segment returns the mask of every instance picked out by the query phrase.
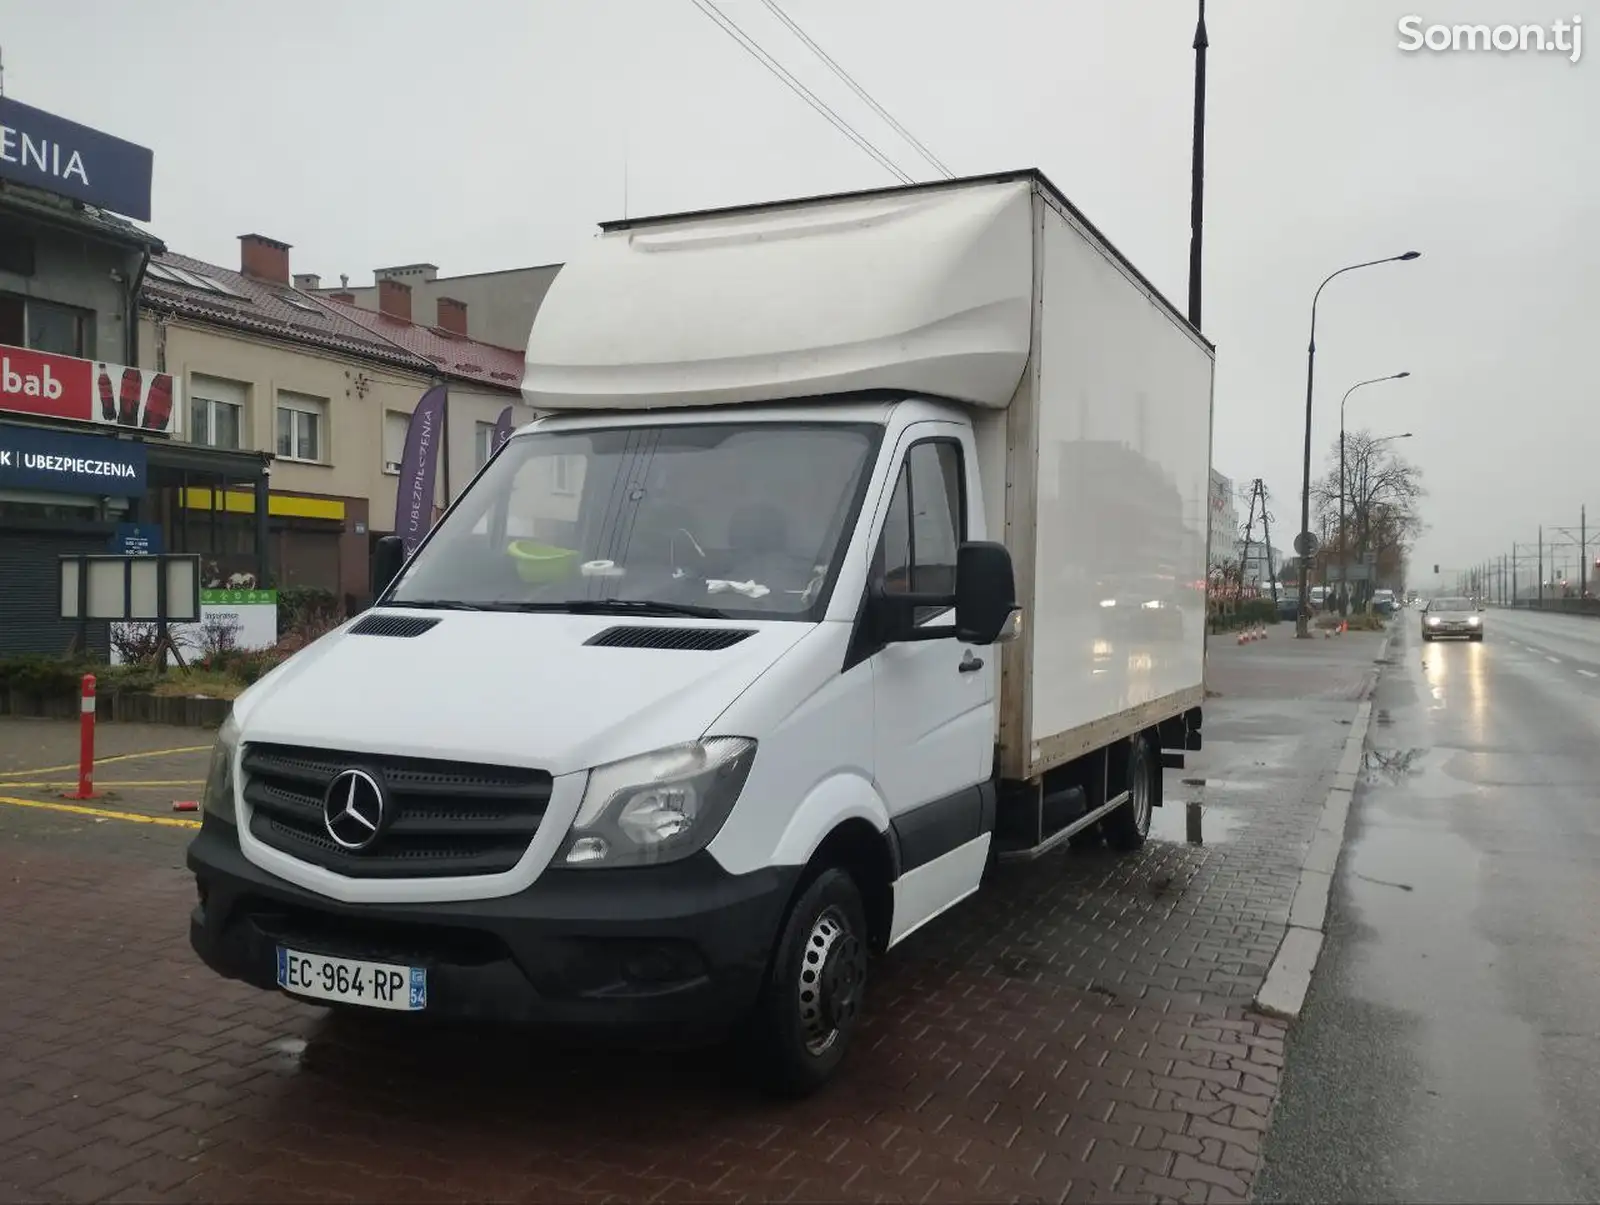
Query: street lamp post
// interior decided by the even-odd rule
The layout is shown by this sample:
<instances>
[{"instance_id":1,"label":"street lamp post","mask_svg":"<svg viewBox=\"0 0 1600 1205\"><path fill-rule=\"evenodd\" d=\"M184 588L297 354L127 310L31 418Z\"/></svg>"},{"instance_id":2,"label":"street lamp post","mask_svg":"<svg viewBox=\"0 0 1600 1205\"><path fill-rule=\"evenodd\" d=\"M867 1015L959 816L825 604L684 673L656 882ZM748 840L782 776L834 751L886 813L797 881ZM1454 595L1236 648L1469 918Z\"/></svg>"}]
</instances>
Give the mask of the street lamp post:
<instances>
[{"instance_id":1,"label":"street lamp post","mask_svg":"<svg viewBox=\"0 0 1600 1205\"><path fill-rule=\"evenodd\" d=\"M1312 412L1314 376L1316 310L1321 291L1334 278L1347 272L1384 263L1409 261L1420 257L1420 252L1409 251L1401 255L1350 265L1331 274L1320 284L1313 297L1308 355L1300 530L1303 536L1310 530L1310 500L1312 433ZM1299 608L1297 618L1296 638L1309 638L1309 557L1302 552L1299 569Z\"/></svg>"},{"instance_id":2,"label":"street lamp post","mask_svg":"<svg viewBox=\"0 0 1600 1205\"><path fill-rule=\"evenodd\" d=\"M1205 20L1205 0L1199 0L1199 12L1192 48L1195 53L1195 81L1193 115L1191 197L1191 234L1189 274L1188 319L1197 330L1201 328L1201 279L1202 255L1205 105L1206 83L1206 54L1209 44Z\"/></svg>"},{"instance_id":3,"label":"street lamp post","mask_svg":"<svg viewBox=\"0 0 1600 1205\"><path fill-rule=\"evenodd\" d=\"M1355 390L1366 385L1409 377L1409 370L1387 376L1365 380L1352 385L1341 400L1340 409L1340 428L1339 541L1340 579L1339 608L1341 616L1348 614L1348 561L1345 523L1346 465L1345 445L1346 439L1345 408L1349 397Z\"/></svg>"}]
</instances>

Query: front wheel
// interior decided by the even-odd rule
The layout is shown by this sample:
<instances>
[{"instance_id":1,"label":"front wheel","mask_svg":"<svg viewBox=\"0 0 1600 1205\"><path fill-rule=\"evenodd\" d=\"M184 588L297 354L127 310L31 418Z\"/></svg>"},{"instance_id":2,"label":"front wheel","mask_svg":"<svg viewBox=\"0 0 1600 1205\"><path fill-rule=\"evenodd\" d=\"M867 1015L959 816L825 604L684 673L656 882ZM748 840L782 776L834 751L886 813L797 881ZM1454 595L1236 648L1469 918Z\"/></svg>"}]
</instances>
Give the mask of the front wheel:
<instances>
[{"instance_id":1,"label":"front wheel","mask_svg":"<svg viewBox=\"0 0 1600 1205\"><path fill-rule=\"evenodd\" d=\"M1469 636L1469 640L1473 642L1481 642L1483 639L1483 635L1480 631L1479 633L1474 633Z\"/></svg>"},{"instance_id":2,"label":"front wheel","mask_svg":"<svg viewBox=\"0 0 1600 1205\"><path fill-rule=\"evenodd\" d=\"M1103 821L1106 837L1114 849L1132 851L1141 848L1148 836L1157 787L1155 776L1160 772L1151 754L1149 741L1141 734L1130 739L1127 778L1128 799Z\"/></svg>"},{"instance_id":3,"label":"front wheel","mask_svg":"<svg viewBox=\"0 0 1600 1205\"><path fill-rule=\"evenodd\" d=\"M828 868L818 875L796 900L785 923L768 978L750 1022L748 1036L764 1088L791 1098L809 1095L825 1083L841 1063L860 1022L869 961L868 933L861 893L851 876L841 868Z\"/></svg>"}]
</instances>

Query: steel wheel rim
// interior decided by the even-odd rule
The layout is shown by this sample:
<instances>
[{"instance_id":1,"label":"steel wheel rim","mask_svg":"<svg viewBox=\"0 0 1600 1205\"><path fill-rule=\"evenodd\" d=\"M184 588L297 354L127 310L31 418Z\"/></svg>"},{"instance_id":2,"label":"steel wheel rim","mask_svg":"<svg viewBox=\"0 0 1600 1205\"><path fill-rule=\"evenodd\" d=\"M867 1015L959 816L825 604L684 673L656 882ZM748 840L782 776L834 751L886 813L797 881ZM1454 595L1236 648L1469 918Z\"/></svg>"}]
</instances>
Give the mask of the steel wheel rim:
<instances>
[{"instance_id":1,"label":"steel wheel rim","mask_svg":"<svg viewBox=\"0 0 1600 1205\"><path fill-rule=\"evenodd\" d=\"M838 1042L859 1011L861 992L865 979L865 950L841 910L831 906L822 911L813 922L802 950L797 999L803 1040L808 1053L814 1057L822 1056Z\"/></svg>"},{"instance_id":2,"label":"steel wheel rim","mask_svg":"<svg viewBox=\"0 0 1600 1205\"><path fill-rule=\"evenodd\" d=\"M1130 794L1133 807L1133 816L1138 832L1147 832L1151 816L1151 797L1149 763L1147 757L1136 755L1135 767L1130 786Z\"/></svg>"}]
</instances>

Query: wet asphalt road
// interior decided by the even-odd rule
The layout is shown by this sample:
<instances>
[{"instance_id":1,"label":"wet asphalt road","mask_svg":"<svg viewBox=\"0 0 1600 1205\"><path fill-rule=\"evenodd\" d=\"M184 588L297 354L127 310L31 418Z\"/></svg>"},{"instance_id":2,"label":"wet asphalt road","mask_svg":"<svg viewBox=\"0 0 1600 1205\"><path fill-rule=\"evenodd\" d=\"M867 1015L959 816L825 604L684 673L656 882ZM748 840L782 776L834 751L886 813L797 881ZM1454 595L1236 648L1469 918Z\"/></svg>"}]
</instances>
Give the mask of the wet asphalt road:
<instances>
[{"instance_id":1,"label":"wet asphalt road","mask_svg":"<svg viewBox=\"0 0 1600 1205\"><path fill-rule=\"evenodd\" d=\"M1254 1195L1257 1201L1558 1202L1600 1200L1600 621L1489 610L1482 643L1420 641L1418 614L1406 611L1377 688L1367 756L1329 914L1327 945L1300 1023L1291 1032L1284 1085Z\"/></svg>"}]
</instances>

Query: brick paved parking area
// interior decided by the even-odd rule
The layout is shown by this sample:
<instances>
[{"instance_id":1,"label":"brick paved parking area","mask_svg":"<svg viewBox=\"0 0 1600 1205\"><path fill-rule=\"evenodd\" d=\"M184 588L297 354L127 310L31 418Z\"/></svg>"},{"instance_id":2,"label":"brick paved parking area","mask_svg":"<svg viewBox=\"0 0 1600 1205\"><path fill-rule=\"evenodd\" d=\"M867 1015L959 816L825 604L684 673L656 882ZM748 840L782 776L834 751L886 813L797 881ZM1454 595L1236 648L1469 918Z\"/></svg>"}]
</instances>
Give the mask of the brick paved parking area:
<instances>
[{"instance_id":1,"label":"brick paved parking area","mask_svg":"<svg viewBox=\"0 0 1600 1205\"><path fill-rule=\"evenodd\" d=\"M836 1084L799 1105L754 1098L726 1055L588 1053L530 1035L431 1030L345 1017L220 981L198 964L185 940L193 887L181 864L188 831L0 805L0 958L8 991L0 1002L0 1201L1124 1200L1231 1201L1247 1198L1283 1061L1283 1028L1246 1010L1284 930L1296 872L1380 641L1352 634L1341 641L1213 645L1206 750L1169 777L1157 838L1131 858L1083 847L995 873L979 896L917 934L879 965L863 1038ZM1183 800L1203 791L1206 844L1183 843ZM0 751L22 735L0 720ZM201 743L167 728L166 746Z\"/></svg>"}]
</instances>

